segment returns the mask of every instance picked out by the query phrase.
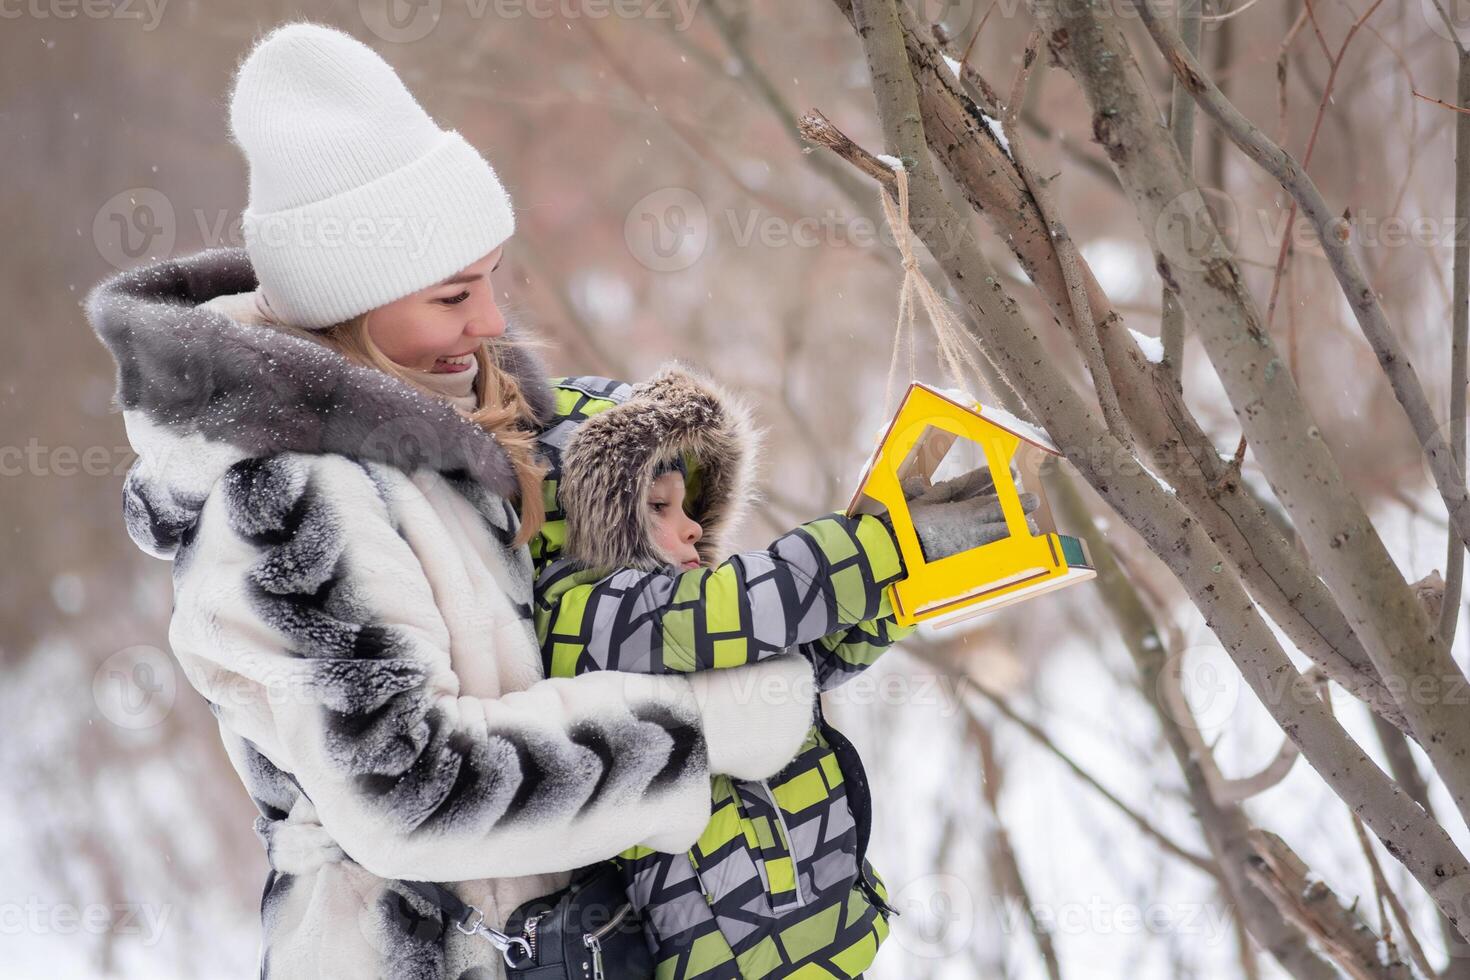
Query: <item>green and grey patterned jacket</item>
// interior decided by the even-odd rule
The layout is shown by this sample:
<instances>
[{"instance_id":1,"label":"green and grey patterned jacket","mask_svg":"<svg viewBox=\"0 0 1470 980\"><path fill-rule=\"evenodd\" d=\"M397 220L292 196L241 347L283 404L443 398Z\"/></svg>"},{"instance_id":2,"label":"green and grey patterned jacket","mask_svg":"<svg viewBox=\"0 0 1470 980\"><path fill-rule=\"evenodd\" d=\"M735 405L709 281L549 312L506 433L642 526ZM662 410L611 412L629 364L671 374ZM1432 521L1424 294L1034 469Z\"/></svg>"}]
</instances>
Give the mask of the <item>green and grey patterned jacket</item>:
<instances>
[{"instance_id":1,"label":"green and grey patterned jacket","mask_svg":"<svg viewBox=\"0 0 1470 980\"><path fill-rule=\"evenodd\" d=\"M672 365L637 387L587 376L552 381L557 413L540 438L551 469L544 486L549 521L531 547L537 570L535 621L548 676L570 676L596 670L666 673L733 667L798 649L812 661L819 690L831 689L870 665L889 645L912 632L893 623L885 588L904 574L891 529L877 517L826 516L783 535L765 550L726 557L721 546L751 498L750 476L757 437L741 404L708 379ZM673 855L635 846L618 856L656 954L658 980L861 976L888 933L887 887L865 857L871 809L864 769L851 743L822 717L818 698L812 727L798 755L777 775L757 782L714 776L711 821L691 851ZM647 499L655 469L680 454L687 472L685 508L705 529L697 546L706 567L682 572L656 554L649 536Z\"/></svg>"}]
</instances>

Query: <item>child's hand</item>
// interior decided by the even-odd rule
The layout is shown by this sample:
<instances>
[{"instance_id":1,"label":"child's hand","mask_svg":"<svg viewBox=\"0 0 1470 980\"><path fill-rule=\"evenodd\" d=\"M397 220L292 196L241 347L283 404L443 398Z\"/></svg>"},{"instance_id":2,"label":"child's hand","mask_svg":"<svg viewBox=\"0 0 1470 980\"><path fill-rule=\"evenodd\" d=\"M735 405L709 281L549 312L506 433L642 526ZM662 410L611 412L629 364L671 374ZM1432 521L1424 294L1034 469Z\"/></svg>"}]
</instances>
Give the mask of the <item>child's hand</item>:
<instances>
[{"instance_id":1,"label":"child's hand","mask_svg":"<svg viewBox=\"0 0 1470 980\"><path fill-rule=\"evenodd\" d=\"M902 484L906 499L915 502L936 503L966 500L981 494L993 492L993 481L988 466L981 466L964 474L930 485L920 476L911 477Z\"/></svg>"},{"instance_id":2,"label":"child's hand","mask_svg":"<svg viewBox=\"0 0 1470 980\"><path fill-rule=\"evenodd\" d=\"M933 503L916 501L910 505L910 513L925 556L931 562L1002 539L1010 534L998 499L993 493L962 500ZM1030 516L1039 506L1039 497L1032 493L1022 493L1020 499L1030 530L1037 534L1038 528Z\"/></svg>"}]
</instances>

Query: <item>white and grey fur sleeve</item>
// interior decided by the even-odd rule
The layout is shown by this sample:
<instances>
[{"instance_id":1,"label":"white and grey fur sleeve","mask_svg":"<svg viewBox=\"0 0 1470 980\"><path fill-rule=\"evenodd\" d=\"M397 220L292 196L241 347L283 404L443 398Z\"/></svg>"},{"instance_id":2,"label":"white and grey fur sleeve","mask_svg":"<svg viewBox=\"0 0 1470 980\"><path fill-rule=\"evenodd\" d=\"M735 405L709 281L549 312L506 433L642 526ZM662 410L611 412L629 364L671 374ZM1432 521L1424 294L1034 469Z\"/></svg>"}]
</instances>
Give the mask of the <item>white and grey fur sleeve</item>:
<instances>
[{"instance_id":1,"label":"white and grey fur sleeve","mask_svg":"<svg viewBox=\"0 0 1470 980\"><path fill-rule=\"evenodd\" d=\"M240 461L215 485L196 528L175 559L175 610L170 639L192 682L220 709L222 722L269 751L315 805L325 827L351 858L382 877L440 880L511 876L569 869L639 845L675 852L691 846L709 818L709 783L700 707L686 679L605 673L545 681L495 699L462 696L448 654L449 636L429 582L367 471L346 457L284 454Z\"/></svg>"}]
</instances>

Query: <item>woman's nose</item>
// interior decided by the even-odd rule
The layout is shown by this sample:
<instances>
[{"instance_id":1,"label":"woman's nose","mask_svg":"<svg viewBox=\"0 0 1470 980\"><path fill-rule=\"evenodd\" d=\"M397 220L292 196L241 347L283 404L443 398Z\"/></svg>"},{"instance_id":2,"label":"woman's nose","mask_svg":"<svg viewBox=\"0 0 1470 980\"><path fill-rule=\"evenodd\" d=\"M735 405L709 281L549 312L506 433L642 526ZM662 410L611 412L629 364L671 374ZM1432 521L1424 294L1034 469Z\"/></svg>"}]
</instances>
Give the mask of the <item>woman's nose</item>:
<instances>
[{"instance_id":1,"label":"woman's nose","mask_svg":"<svg viewBox=\"0 0 1470 980\"><path fill-rule=\"evenodd\" d=\"M466 335L473 337L498 337L504 334L507 326L504 316L493 299L485 300L481 307L473 312L465 330Z\"/></svg>"},{"instance_id":2,"label":"woman's nose","mask_svg":"<svg viewBox=\"0 0 1470 980\"><path fill-rule=\"evenodd\" d=\"M686 535L687 540L691 544L697 543L702 537L702 526L698 522L690 520Z\"/></svg>"}]
</instances>

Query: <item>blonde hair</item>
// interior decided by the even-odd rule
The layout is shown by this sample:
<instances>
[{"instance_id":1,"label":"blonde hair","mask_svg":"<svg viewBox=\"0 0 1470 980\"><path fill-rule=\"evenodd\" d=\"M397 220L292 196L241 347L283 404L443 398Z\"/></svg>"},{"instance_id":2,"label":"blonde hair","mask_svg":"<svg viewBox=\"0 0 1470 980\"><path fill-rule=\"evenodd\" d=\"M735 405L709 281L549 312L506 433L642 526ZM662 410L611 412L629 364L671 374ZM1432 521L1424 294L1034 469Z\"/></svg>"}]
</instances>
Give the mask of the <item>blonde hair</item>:
<instances>
[{"instance_id":1,"label":"blonde hair","mask_svg":"<svg viewBox=\"0 0 1470 980\"><path fill-rule=\"evenodd\" d=\"M502 365L501 358L509 345L532 346L528 341L502 338L482 343L475 351L479 371L473 385L478 408L466 417L491 435L507 455L519 486L520 527L513 543L517 546L527 544L544 525L546 516L541 484L547 470L535 451L536 416L513 376ZM386 372L428 396L443 399L442 395L421 384L387 356L373 342L367 328L368 312L321 330L308 330L276 321L273 325L333 349L352 361Z\"/></svg>"}]
</instances>

